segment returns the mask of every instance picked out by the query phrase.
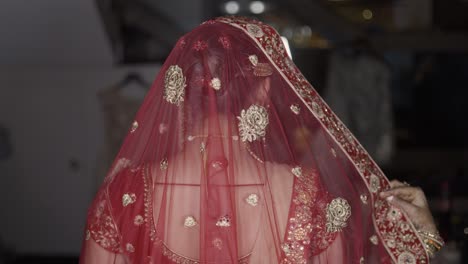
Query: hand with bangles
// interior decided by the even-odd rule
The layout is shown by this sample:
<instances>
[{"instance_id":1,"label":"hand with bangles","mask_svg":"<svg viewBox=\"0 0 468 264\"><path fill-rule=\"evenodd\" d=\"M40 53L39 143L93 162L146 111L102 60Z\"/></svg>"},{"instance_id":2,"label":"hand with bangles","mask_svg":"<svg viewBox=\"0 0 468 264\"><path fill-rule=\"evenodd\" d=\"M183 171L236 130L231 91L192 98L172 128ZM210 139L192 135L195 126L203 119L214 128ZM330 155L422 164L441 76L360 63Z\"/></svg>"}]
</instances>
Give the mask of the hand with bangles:
<instances>
[{"instance_id":1,"label":"hand with bangles","mask_svg":"<svg viewBox=\"0 0 468 264\"><path fill-rule=\"evenodd\" d=\"M425 195L421 188L411 186L405 182L403 183L397 180L392 180L390 183L391 189L381 192L380 196L385 199L391 204L403 210L408 216L418 231L425 245L426 250L431 258L435 253L441 249L444 243L438 232Z\"/></svg>"}]
</instances>

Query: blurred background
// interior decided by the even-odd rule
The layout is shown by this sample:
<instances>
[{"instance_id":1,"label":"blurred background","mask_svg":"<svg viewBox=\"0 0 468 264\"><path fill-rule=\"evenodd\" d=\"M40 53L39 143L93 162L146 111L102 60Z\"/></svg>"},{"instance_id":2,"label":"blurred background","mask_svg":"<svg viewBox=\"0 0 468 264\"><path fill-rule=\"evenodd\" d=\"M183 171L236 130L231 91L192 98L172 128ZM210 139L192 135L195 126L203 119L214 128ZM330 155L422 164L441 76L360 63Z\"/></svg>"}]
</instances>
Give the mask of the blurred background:
<instances>
[{"instance_id":1,"label":"blurred background","mask_svg":"<svg viewBox=\"0 0 468 264\"><path fill-rule=\"evenodd\" d=\"M79 0L0 0L0 232L0 263L77 263L82 239L87 209L143 98L163 62L178 38L205 20L217 16L229 14L255 17L274 26L289 44L293 59L309 80L365 146L390 178L398 178L424 189L447 245L434 263L468 263L468 103L468 0L266 0L262 1L186 0Z\"/></svg>"}]
</instances>

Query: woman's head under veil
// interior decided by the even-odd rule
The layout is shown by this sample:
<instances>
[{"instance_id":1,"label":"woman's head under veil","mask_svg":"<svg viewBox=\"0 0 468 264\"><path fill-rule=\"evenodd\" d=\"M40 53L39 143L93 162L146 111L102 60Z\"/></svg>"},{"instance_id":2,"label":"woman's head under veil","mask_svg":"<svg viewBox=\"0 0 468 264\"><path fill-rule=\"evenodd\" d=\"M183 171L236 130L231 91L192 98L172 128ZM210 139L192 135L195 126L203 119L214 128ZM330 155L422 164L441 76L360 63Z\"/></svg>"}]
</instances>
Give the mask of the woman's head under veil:
<instances>
[{"instance_id":1,"label":"woman's head under veil","mask_svg":"<svg viewBox=\"0 0 468 264\"><path fill-rule=\"evenodd\" d=\"M204 23L180 39L164 64L135 119L119 153L89 211L86 237L81 258L83 263L364 263L387 263L399 261L403 263L424 263L427 257L413 226L398 209L389 207L377 194L388 186L388 181L369 156L308 83L287 55L279 35L269 26L257 21L241 18L218 18Z\"/></svg>"}]
</instances>

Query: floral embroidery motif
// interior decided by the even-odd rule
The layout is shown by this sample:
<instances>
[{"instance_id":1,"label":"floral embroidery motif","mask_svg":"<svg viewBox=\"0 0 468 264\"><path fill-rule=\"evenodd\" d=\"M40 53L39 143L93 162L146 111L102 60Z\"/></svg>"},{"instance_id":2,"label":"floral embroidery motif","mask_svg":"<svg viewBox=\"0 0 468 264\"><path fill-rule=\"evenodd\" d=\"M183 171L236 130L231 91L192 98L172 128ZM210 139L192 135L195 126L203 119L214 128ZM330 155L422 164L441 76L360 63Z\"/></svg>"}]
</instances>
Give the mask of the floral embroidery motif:
<instances>
[{"instance_id":1,"label":"floral embroidery motif","mask_svg":"<svg viewBox=\"0 0 468 264\"><path fill-rule=\"evenodd\" d=\"M131 253L133 253L135 250L134 246L130 243L127 243L126 246L126 250Z\"/></svg>"},{"instance_id":2,"label":"floral embroidery motif","mask_svg":"<svg viewBox=\"0 0 468 264\"><path fill-rule=\"evenodd\" d=\"M323 193L318 197L317 180L318 176L314 170L312 173L304 173L303 177L295 178L292 205L290 209L290 217L288 221L286 241L281 246L285 256L280 263L287 264L306 264L309 254L318 254L329 246L329 245L335 238L336 233L330 233L326 232L326 218L325 214L326 208L326 202L328 195Z\"/></svg>"},{"instance_id":3,"label":"floral embroidery motif","mask_svg":"<svg viewBox=\"0 0 468 264\"><path fill-rule=\"evenodd\" d=\"M212 242L213 246L219 250L223 249L222 248L222 244L223 246L222 240L218 238L215 238Z\"/></svg>"},{"instance_id":4,"label":"floral embroidery motif","mask_svg":"<svg viewBox=\"0 0 468 264\"><path fill-rule=\"evenodd\" d=\"M302 175L302 168L298 166L291 169L292 174L296 176L297 177L301 177Z\"/></svg>"},{"instance_id":5,"label":"floral embroidery motif","mask_svg":"<svg viewBox=\"0 0 468 264\"><path fill-rule=\"evenodd\" d=\"M260 26L253 24L247 24L246 27L247 31L254 37L257 38L261 38L264 34L263 30L260 27Z\"/></svg>"},{"instance_id":6,"label":"floral embroidery motif","mask_svg":"<svg viewBox=\"0 0 468 264\"><path fill-rule=\"evenodd\" d=\"M163 158L160 163L160 169L162 170L166 170L168 167L168 162L167 158Z\"/></svg>"},{"instance_id":7,"label":"floral embroidery motif","mask_svg":"<svg viewBox=\"0 0 468 264\"><path fill-rule=\"evenodd\" d=\"M378 237L376 235L372 235L369 240L370 240L372 244L377 245L378 245Z\"/></svg>"},{"instance_id":8,"label":"floral embroidery motif","mask_svg":"<svg viewBox=\"0 0 468 264\"><path fill-rule=\"evenodd\" d=\"M370 184L369 188L371 192L376 193L379 191L380 187L380 180L375 174L371 174L370 179Z\"/></svg>"},{"instance_id":9,"label":"floral embroidery motif","mask_svg":"<svg viewBox=\"0 0 468 264\"><path fill-rule=\"evenodd\" d=\"M184 99L186 83L186 79L183 73L181 68L177 65L171 65L168 69L165 74L164 85L165 87L163 96L165 100L169 102L178 106Z\"/></svg>"},{"instance_id":10,"label":"floral embroidery motif","mask_svg":"<svg viewBox=\"0 0 468 264\"><path fill-rule=\"evenodd\" d=\"M132 133L136 131L138 127L138 122L136 121L134 121L131 128L130 132Z\"/></svg>"},{"instance_id":11,"label":"floral embroidery motif","mask_svg":"<svg viewBox=\"0 0 468 264\"><path fill-rule=\"evenodd\" d=\"M187 227L193 227L197 225L197 222L193 216L187 216L184 221L184 226Z\"/></svg>"},{"instance_id":12,"label":"floral embroidery motif","mask_svg":"<svg viewBox=\"0 0 468 264\"><path fill-rule=\"evenodd\" d=\"M347 226L346 222L351 215L351 208L349 204L345 199L341 198L335 198L328 204L327 209L326 218L327 216L327 222L326 226L328 232L336 232L340 231Z\"/></svg>"},{"instance_id":13,"label":"floral embroidery motif","mask_svg":"<svg viewBox=\"0 0 468 264\"><path fill-rule=\"evenodd\" d=\"M199 40L195 42L193 46L193 49L197 51L201 51L205 50L208 46L206 42L205 41L201 41Z\"/></svg>"},{"instance_id":14,"label":"floral embroidery motif","mask_svg":"<svg viewBox=\"0 0 468 264\"><path fill-rule=\"evenodd\" d=\"M230 221L230 217L226 215L226 216L221 217L216 223L216 226L221 227L230 227L231 225Z\"/></svg>"},{"instance_id":15,"label":"floral embroidery motif","mask_svg":"<svg viewBox=\"0 0 468 264\"><path fill-rule=\"evenodd\" d=\"M143 224L144 223L144 219L143 216L139 215L136 215L134 219L134 224L135 226L139 226Z\"/></svg>"},{"instance_id":16,"label":"floral embroidery motif","mask_svg":"<svg viewBox=\"0 0 468 264\"><path fill-rule=\"evenodd\" d=\"M364 257L361 257L360 260L360 264L364 264L365 262L365 261Z\"/></svg>"},{"instance_id":17,"label":"floral embroidery motif","mask_svg":"<svg viewBox=\"0 0 468 264\"><path fill-rule=\"evenodd\" d=\"M243 142L252 142L260 138L265 137L266 133L266 129L269 123L268 115L267 111L264 107L256 105L251 105L247 110L243 109L240 116L237 117L239 121L238 128L239 126L239 133Z\"/></svg>"},{"instance_id":18,"label":"floral embroidery motif","mask_svg":"<svg viewBox=\"0 0 468 264\"><path fill-rule=\"evenodd\" d=\"M254 206L254 207L258 205L259 198L257 194L250 194L245 200L249 205Z\"/></svg>"},{"instance_id":19,"label":"floral embroidery motif","mask_svg":"<svg viewBox=\"0 0 468 264\"><path fill-rule=\"evenodd\" d=\"M210 85L213 89L218 90L222 89L221 88L221 82L219 78L213 78L210 83Z\"/></svg>"},{"instance_id":20,"label":"floral embroidery motif","mask_svg":"<svg viewBox=\"0 0 468 264\"><path fill-rule=\"evenodd\" d=\"M382 179L379 185L381 189L387 188L389 184L385 177L373 160L372 160L364 149L332 111L328 107L290 59L289 58L278 34L273 28L264 25L260 22L246 18L240 18L223 17L215 19L219 22L225 23L242 30L258 43L260 48L285 80L290 83L291 88L319 120L324 128L341 148L349 159L359 171L358 171L364 181L370 186L370 175L373 174ZM418 263L428 263L429 258L424 249L423 243L417 235L415 229L408 220L406 216L402 216L401 222L407 223L410 227L407 231L403 232L395 226L393 222L387 220L388 203L382 201L376 193L370 192L376 202L374 211L375 223L375 228L380 234L383 240L392 237L394 238L398 246L392 249L386 248L387 252L396 260L404 251L408 251L416 257ZM247 24L253 24L262 25L262 30L266 36L255 38L247 29ZM284 263L297 263L287 257Z\"/></svg>"},{"instance_id":21,"label":"floral embroidery motif","mask_svg":"<svg viewBox=\"0 0 468 264\"><path fill-rule=\"evenodd\" d=\"M363 204L367 204L368 202L368 196L364 194L360 195L360 198Z\"/></svg>"},{"instance_id":22,"label":"floral embroidery motif","mask_svg":"<svg viewBox=\"0 0 468 264\"><path fill-rule=\"evenodd\" d=\"M124 207L129 206L127 205L133 204L136 200L136 195L133 193L125 193L122 197L122 203Z\"/></svg>"},{"instance_id":23,"label":"floral embroidery motif","mask_svg":"<svg viewBox=\"0 0 468 264\"><path fill-rule=\"evenodd\" d=\"M224 36L222 36L218 38L218 42L222 45L224 49L230 49L231 45L230 41L229 41L228 37Z\"/></svg>"},{"instance_id":24,"label":"floral embroidery motif","mask_svg":"<svg viewBox=\"0 0 468 264\"><path fill-rule=\"evenodd\" d=\"M290 107L291 111L295 114L297 115L300 113L300 109L301 110L299 105L297 104L292 104Z\"/></svg>"},{"instance_id":25,"label":"floral embroidery motif","mask_svg":"<svg viewBox=\"0 0 468 264\"><path fill-rule=\"evenodd\" d=\"M86 229L85 240L89 240L90 238L90 232L91 231L87 230Z\"/></svg>"},{"instance_id":26,"label":"floral embroidery motif","mask_svg":"<svg viewBox=\"0 0 468 264\"><path fill-rule=\"evenodd\" d=\"M259 63L258 61L258 57L255 55L250 55L249 58L249 60L254 67L254 75L259 77L263 77L270 76L272 73L273 75L273 68L267 63Z\"/></svg>"},{"instance_id":27,"label":"floral embroidery motif","mask_svg":"<svg viewBox=\"0 0 468 264\"><path fill-rule=\"evenodd\" d=\"M120 248L120 236L117 227L110 214L110 213L105 196L105 192L101 192L98 197L99 201L95 206L91 214L93 216L90 220L88 228L90 235L94 240L98 244L104 248L112 252L119 252Z\"/></svg>"},{"instance_id":28,"label":"floral embroidery motif","mask_svg":"<svg viewBox=\"0 0 468 264\"><path fill-rule=\"evenodd\" d=\"M406 251L406 252L401 253L398 258L398 264L414 264L416 263L416 259L414 255L409 252Z\"/></svg>"}]
</instances>

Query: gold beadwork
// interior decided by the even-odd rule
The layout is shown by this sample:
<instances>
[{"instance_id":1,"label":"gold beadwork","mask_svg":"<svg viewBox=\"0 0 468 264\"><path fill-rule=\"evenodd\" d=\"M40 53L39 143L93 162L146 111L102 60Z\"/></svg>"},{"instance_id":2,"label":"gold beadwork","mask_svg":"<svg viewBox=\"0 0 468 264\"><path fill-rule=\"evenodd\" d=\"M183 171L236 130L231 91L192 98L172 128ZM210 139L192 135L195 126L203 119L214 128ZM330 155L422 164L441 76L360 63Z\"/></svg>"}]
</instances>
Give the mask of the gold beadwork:
<instances>
[{"instance_id":1,"label":"gold beadwork","mask_svg":"<svg viewBox=\"0 0 468 264\"><path fill-rule=\"evenodd\" d=\"M125 193L122 197L122 203L124 207L125 207L135 202L136 200L136 195L133 193Z\"/></svg>"},{"instance_id":2,"label":"gold beadwork","mask_svg":"<svg viewBox=\"0 0 468 264\"><path fill-rule=\"evenodd\" d=\"M379 191L380 187L380 181L379 177L374 174L371 174L370 179L370 185L369 187L371 192L376 193Z\"/></svg>"},{"instance_id":3,"label":"gold beadwork","mask_svg":"<svg viewBox=\"0 0 468 264\"><path fill-rule=\"evenodd\" d=\"M257 25L253 24L248 24L247 23L246 28L249 34L256 38L261 38L264 34L263 30Z\"/></svg>"},{"instance_id":4,"label":"gold beadwork","mask_svg":"<svg viewBox=\"0 0 468 264\"><path fill-rule=\"evenodd\" d=\"M297 104L292 104L290 107L290 108L293 113L297 115L299 114L301 109L299 105Z\"/></svg>"},{"instance_id":5,"label":"gold beadwork","mask_svg":"<svg viewBox=\"0 0 468 264\"><path fill-rule=\"evenodd\" d=\"M263 107L258 105L251 105L247 110L243 109L241 112L240 116L237 117L239 121L238 127L239 129L239 133L243 142L252 142L260 138L264 138L266 134L266 129L269 123L268 114L267 110Z\"/></svg>"},{"instance_id":6,"label":"gold beadwork","mask_svg":"<svg viewBox=\"0 0 468 264\"><path fill-rule=\"evenodd\" d=\"M196 226L198 224L194 217L192 216L187 216L184 221L184 226L186 227L190 227L188 228Z\"/></svg>"},{"instance_id":7,"label":"gold beadwork","mask_svg":"<svg viewBox=\"0 0 468 264\"><path fill-rule=\"evenodd\" d=\"M257 194L251 194L245 199L247 203L254 207L258 205L258 202L259 198Z\"/></svg>"},{"instance_id":8,"label":"gold beadwork","mask_svg":"<svg viewBox=\"0 0 468 264\"><path fill-rule=\"evenodd\" d=\"M180 105L181 102L184 101L185 90L186 84L186 80L184 76L181 68L177 65L171 65L166 72L164 82L165 89L163 94L163 98L170 103L177 105Z\"/></svg>"},{"instance_id":9,"label":"gold beadwork","mask_svg":"<svg viewBox=\"0 0 468 264\"><path fill-rule=\"evenodd\" d=\"M130 133L131 132L132 133L136 131L139 125L137 121L134 121L132 125Z\"/></svg>"},{"instance_id":10,"label":"gold beadwork","mask_svg":"<svg viewBox=\"0 0 468 264\"><path fill-rule=\"evenodd\" d=\"M347 226L346 222L351 215L351 208L349 204L345 199L341 198L334 198L327 206L327 210L326 214L327 222L326 224L327 232L335 232L340 231Z\"/></svg>"}]
</instances>

